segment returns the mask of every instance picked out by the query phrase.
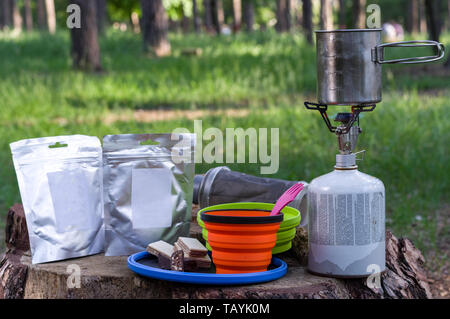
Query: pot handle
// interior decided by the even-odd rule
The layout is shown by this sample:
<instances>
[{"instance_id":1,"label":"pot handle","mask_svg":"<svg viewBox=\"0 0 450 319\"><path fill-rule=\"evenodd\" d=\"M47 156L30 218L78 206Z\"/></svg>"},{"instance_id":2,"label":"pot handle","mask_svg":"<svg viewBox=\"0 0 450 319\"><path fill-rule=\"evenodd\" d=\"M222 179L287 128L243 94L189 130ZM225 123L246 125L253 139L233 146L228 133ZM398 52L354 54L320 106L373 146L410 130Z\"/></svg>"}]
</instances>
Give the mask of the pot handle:
<instances>
[{"instance_id":1,"label":"pot handle","mask_svg":"<svg viewBox=\"0 0 450 319\"><path fill-rule=\"evenodd\" d=\"M426 40L421 40L419 41L408 41L388 43L378 45L372 49L372 61L382 64L405 63L403 64L423 63L435 61L440 60L444 55L445 49L442 43L436 41ZM415 57L396 59L390 60L384 60L384 47L425 47L427 46L435 46L437 49L437 54L433 56L429 56Z\"/></svg>"}]
</instances>

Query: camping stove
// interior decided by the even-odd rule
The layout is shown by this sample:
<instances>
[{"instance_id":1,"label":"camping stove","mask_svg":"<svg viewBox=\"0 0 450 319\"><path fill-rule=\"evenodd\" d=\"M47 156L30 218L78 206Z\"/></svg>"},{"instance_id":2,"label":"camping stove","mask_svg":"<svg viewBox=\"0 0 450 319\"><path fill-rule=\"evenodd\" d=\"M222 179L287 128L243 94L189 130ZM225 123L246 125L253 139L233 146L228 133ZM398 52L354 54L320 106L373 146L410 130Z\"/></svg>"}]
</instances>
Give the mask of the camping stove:
<instances>
[{"instance_id":1,"label":"camping stove","mask_svg":"<svg viewBox=\"0 0 450 319\"><path fill-rule=\"evenodd\" d=\"M312 180L308 188L309 244L308 270L313 273L327 276L352 278L353 277L365 277L375 272L382 272L385 268L385 191L383 183L378 179L358 171L356 163L356 155L361 152L354 153L359 135L362 131L359 124L359 116L361 112L369 112L374 110L375 105L359 105L350 107L352 112L338 113L335 118L336 126L332 125L327 114L327 105L305 102L306 109L318 110L330 131L336 134L339 152L336 156L336 164L333 171Z\"/></svg>"},{"instance_id":2,"label":"camping stove","mask_svg":"<svg viewBox=\"0 0 450 319\"><path fill-rule=\"evenodd\" d=\"M358 171L354 152L361 129L359 125L359 113L373 111L377 103L381 101L381 64L402 63L416 63L436 61L444 57L444 48L442 44L434 41L408 41L395 43L381 44L381 29L349 29L347 30L324 30L316 31L317 77L317 103L305 102L306 109L319 111L329 130L337 135L339 153L336 156L336 164L332 172L314 179L308 187L309 243L308 270L313 273L335 277L365 277L373 273L379 273L385 270L385 189L383 183L378 179ZM434 49L435 55L390 60L386 60L384 50L390 47L428 47ZM332 125L327 114L328 105L342 105L351 107L351 112L338 113L335 119L337 126Z\"/></svg>"}]
</instances>

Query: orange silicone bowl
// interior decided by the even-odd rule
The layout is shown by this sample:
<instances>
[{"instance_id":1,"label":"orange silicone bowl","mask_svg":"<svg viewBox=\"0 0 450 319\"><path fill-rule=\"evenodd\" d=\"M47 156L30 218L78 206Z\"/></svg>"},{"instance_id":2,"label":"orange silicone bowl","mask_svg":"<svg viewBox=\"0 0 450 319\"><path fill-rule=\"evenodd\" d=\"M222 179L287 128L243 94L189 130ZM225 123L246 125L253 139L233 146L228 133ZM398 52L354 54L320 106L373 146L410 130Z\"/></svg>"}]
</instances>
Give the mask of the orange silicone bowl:
<instances>
[{"instance_id":1,"label":"orange silicone bowl","mask_svg":"<svg viewBox=\"0 0 450 319\"><path fill-rule=\"evenodd\" d=\"M272 250L276 243L277 236L277 232L283 219L283 214L270 216L270 211L249 209L224 209L220 210L202 211L201 217L208 232L208 242L212 249L212 258L216 268L216 274L246 273L266 271L272 256Z\"/></svg>"}]
</instances>

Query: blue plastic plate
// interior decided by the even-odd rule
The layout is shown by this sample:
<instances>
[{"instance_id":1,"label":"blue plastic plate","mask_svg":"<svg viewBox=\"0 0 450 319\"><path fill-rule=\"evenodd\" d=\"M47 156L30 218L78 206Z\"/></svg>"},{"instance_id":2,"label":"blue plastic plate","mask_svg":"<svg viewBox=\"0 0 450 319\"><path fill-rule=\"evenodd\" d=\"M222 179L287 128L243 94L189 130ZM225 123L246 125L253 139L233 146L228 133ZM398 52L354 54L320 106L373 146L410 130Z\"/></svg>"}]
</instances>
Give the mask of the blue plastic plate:
<instances>
[{"instance_id":1,"label":"blue plastic plate","mask_svg":"<svg viewBox=\"0 0 450 319\"><path fill-rule=\"evenodd\" d=\"M237 274L216 274L214 269L212 269L208 272L180 272L162 269L158 267L158 263L156 257L144 251L132 255L128 257L128 267L134 272L140 275L152 278L169 281L198 284L211 285L236 285L256 283L267 282L283 277L287 271L287 266L285 262L275 257L272 258L271 264L266 272L260 272Z\"/></svg>"}]
</instances>

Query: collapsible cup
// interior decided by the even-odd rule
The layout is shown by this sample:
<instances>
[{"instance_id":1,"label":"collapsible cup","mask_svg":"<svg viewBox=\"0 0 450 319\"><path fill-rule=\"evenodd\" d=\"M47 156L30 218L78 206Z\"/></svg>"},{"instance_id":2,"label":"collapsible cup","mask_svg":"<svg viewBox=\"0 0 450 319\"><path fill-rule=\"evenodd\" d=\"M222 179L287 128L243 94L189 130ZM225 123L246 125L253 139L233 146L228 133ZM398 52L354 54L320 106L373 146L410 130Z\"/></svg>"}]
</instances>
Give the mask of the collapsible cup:
<instances>
[{"instance_id":1,"label":"collapsible cup","mask_svg":"<svg viewBox=\"0 0 450 319\"><path fill-rule=\"evenodd\" d=\"M277 238L275 246L272 250L272 254L279 254L292 248L292 240L294 239L296 232L296 228L298 227L301 220L301 216L300 211L287 205L281 212L284 214L283 220L277 232ZM275 204L268 203L246 202L239 202L237 203L230 203L211 206L200 210L197 216L197 222L202 228L202 236L206 243L206 247L211 251L212 249L209 244L208 233L205 227L204 223L201 219L201 212L208 210L228 209L241 209L264 210L271 211Z\"/></svg>"},{"instance_id":2,"label":"collapsible cup","mask_svg":"<svg viewBox=\"0 0 450 319\"><path fill-rule=\"evenodd\" d=\"M216 268L216 273L220 274L235 273L245 273L266 271L270 263L272 256L272 250L275 245L277 237L277 232L283 219L283 214L270 216L270 210L242 209L219 209L215 210L206 210L201 212L201 218L208 232L208 238L209 244L212 248L212 258Z\"/></svg>"}]
</instances>

